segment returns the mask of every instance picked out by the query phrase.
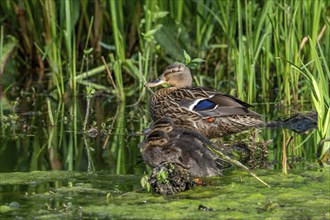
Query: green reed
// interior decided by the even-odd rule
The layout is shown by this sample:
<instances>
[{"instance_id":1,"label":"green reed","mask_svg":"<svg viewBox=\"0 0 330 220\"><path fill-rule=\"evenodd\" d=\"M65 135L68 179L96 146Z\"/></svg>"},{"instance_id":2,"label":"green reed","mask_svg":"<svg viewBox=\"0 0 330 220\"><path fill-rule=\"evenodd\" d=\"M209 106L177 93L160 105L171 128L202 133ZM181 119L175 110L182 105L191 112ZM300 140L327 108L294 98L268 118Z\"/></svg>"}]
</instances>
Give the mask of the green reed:
<instances>
[{"instance_id":1,"label":"green reed","mask_svg":"<svg viewBox=\"0 0 330 220\"><path fill-rule=\"evenodd\" d=\"M3 63L5 62L4 43L4 39L3 26L1 26L0 37L0 85L2 85L2 74L4 70L4 65ZM2 94L2 86L0 86L0 121L4 120L3 119L3 111ZM2 133L3 135L4 133L4 129L3 125L1 129Z\"/></svg>"},{"instance_id":2,"label":"green reed","mask_svg":"<svg viewBox=\"0 0 330 220\"><path fill-rule=\"evenodd\" d=\"M123 4L122 0L116 1L109 0L110 11L111 13L112 24L113 30L112 28L115 45L116 51L116 58L115 60L113 56L110 56L111 63L113 64L114 74L116 77L116 85L119 91L119 96L120 100L125 101L125 94L123 90L122 70L121 67L123 61L124 63L125 59L125 52L124 35L123 24L124 26L123 13Z\"/></svg>"},{"instance_id":3,"label":"green reed","mask_svg":"<svg viewBox=\"0 0 330 220\"><path fill-rule=\"evenodd\" d=\"M51 69L53 82L57 89L58 97L61 99L64 94L65 90L63 71L62 64L61 66L62 61L61 50L61 38L58 33L57 20L58 15L57 14L56 5L54 1L45 1L45 4L43 8L43 15L45 19L45 44L43 49L40 48L41 51L43 51L43 57L47 59Z\"/></svg>"},{"instance_id":4,"label":"green reed","mask_svg":"<svg viewBox=\"0 0 330 220\"><path fill-rule=\"evenodd\" d=\"M124 111L125 113L125 103L123 102L119 102L122 103L118 106L117 111L115 117L115 125L114 134L116 134L111 144L111 151L112 155L116 155L116 159L115 172L116 174L127 173L126 158L128 157L124 156L127 154L125 141L125 137L123 134L125 133L126 121Z\"/></svg>"},{"instance_id":5,"label":"green reed","mask_svg":"<svg viewBox=\"0 0 330 220\"><path fill-rule=\"evenodd\" d=\"M330 72L328 62L320 45L320 44L311 38L309 38L309 45L311 49L311 54L312 62L307 64L303 65L301 70L305 77L309 79L313 89L311 93L313 104L318 114L318 130L317 143L319 143L319 153L321 157L330 149L330 144L328 141L321 145L320 146L320 142L324 141L330 138L330 98L329 94Z\"/></svg>"}]
</instances>

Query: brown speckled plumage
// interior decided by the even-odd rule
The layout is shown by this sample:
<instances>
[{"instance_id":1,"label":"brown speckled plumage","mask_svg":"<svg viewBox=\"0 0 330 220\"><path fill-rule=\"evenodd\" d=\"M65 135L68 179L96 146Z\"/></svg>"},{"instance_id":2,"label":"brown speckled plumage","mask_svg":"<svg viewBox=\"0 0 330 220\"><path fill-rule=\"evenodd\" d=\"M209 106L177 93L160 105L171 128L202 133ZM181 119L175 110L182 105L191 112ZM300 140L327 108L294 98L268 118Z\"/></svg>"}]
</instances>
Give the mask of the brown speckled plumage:
<instances>
[{"instance_id":1,"label":"brown speckled plumage","mask_svg":"<svg viewBox=\"0 0 330 220\"><path fill-rule=\"evenodd\" d=\"M182 64L172 64L167 67L162 75L156 80L145 85L147 87L152 87L167 83L173 87L159 89L153 94L150 100L150 110L151 116L154 121L164 117L168 117L172 119L177 126L194 129L203 134L209 138L214 138L236 133L246 130L253 127L259 127L264 126L264 122L259 114L248 109L252 106L232 96L208 89L199 87L192 87L192 80L189 68ZM208 108L194 108L201 101L205 101L209 104L215 105Z\"/></svg>"}]
</instances>

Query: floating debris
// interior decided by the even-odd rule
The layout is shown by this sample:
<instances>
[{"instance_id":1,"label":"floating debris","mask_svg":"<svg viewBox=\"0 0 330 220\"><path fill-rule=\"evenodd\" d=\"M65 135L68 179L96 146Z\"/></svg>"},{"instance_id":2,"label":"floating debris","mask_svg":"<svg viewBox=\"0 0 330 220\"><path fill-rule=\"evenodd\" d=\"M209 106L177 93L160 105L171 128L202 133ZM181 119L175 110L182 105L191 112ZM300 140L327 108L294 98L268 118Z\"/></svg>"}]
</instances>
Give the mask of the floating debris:
<instances>
[{"instance_id":1,"label":"floating debris","mask_svg":"<svg viewBox=\"0 0 330 220\"><path fill-rule=\"evenodd\" d=\"M318 120L318 116L316 112L310 112L305 114L301 113L296 114L287 119L281 122L283 127L291 130L298 133L303 133L309 130L313 129L317 127Z\"/></svg>"},{"instance_id":2,"label":"floating debris","mask_svg":"<svg viewBox=\"0 0 330 220\"><path fill-rule=\"evenodd\" d=\"M318 120L318 116L316 112L310 112L306 113L298 113L291 116L289 118L272 121L267 123L266 127L272 128L276 128L281 127L288 129L300 134L317 127Z\"/></svg>"},{"instance_id":3,"label":"floating debris","mask_svg":"<svg viewBox=\"0 0 330 220\"><path fill-rule=\"evenodd\" d=\"M198 210L207 211L214 211L213 208L208 207L202 204L200 204L198 208Z\"/></svg>"}]
</instances>

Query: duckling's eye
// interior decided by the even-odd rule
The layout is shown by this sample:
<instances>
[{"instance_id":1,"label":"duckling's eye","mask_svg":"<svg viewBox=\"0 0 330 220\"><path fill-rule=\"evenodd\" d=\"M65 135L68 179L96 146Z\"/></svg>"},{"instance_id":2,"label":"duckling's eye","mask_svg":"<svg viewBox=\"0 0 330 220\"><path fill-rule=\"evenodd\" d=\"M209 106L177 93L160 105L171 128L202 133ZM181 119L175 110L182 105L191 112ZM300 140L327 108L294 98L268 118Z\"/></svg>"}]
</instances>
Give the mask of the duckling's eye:
<instances>
[{"instance_id":1,"label":"duckling's eye","mask_svg":"<svg viewBox=\"0 0 330 220\"><path fill-rule=\"evenodd\" d=\"M161 139L160 142L161 146L162 145L166 144L167 141L165 139Z\"/></svg>"},{"instance_id":2,"label":"duckling's eye","mask_svg":"<svg viewBox=\"0 0 330 220\"><path fill-rule=\"evenodd\" d=\"M168 127L164 130L166 130L166 132L168 132L172 131L172 127Z\"/></svg>"}]
</instances>

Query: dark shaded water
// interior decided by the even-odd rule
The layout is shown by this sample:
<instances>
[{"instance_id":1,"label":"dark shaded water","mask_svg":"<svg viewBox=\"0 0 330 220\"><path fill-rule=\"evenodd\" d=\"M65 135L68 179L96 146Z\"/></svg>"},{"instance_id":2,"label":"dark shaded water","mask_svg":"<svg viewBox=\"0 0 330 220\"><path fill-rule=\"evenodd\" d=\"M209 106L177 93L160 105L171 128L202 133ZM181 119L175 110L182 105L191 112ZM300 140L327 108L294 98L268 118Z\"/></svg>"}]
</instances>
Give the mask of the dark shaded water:
<instances>
[{"instance_id":1,"label":"dark shaded water","mask_svg":"<svg viewBox=\"0 0 330 220\"><path fill-rule=\"evenodd\" d=\"M91 100L91 109L85 131L83 127L86 110L86 102L84 98L77 100L77 119L74 119L73 106L67 109L63 107L69 103L58 103L43 96L38 96L33 99L28 96L17 101L16 105L5 112L1 125L0 148L0 172L47 170L60 169L74 171L94 171L105 170L112 174L136 174L140 175L145 171L146 167L141 159L137 144L142 141L143 137L135 134L149 125L148 107L146 103L142 103L132 106L126 105L106 96L99 96ZM288 147L291 162L301 159L314 162L316 158L317 145L314 141L315 131L299 135L293 132L280 129L262 129L258 134L249 132L243 137L248 141L261 142L271 140L272 144L268 144L269 158L274 168L278 168L283 143L293 136L293 141ZM259 105L256 110L264 115L267 121L286 115L285 110L271 105ZM235 141L235 137L227 137L227 141Z\"/></svg>"}]
</instances>

